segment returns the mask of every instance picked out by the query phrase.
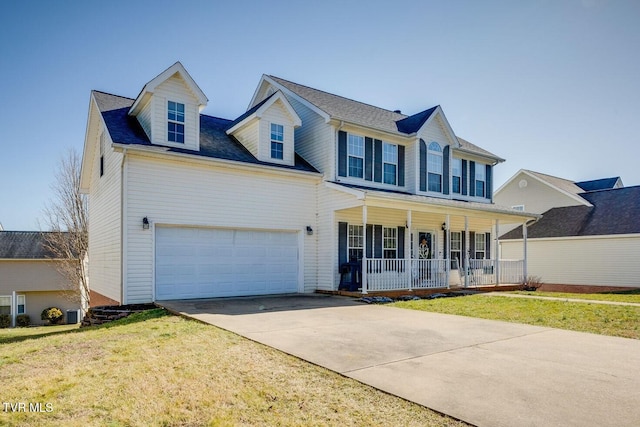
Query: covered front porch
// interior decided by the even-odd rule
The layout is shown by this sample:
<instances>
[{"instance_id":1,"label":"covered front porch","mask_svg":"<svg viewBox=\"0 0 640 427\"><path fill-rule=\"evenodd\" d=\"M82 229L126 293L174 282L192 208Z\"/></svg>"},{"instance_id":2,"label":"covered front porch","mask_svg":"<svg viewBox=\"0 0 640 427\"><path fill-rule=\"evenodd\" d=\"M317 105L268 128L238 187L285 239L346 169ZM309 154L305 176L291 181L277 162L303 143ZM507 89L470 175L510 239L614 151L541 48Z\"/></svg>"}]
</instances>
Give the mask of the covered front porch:
<instances>
[{"instance_id":1,"label":"covered front porch","mask_svg":"<svg viewBox=\"0 0 640 427\"><path fill-rule=\"evenodd\" d=\"M500 221L512 223L519 220L525 226L531 215L486 203L466 202L403 194L374 191L366 191L366 196L359 199L358 205L335 210L334 215L338 228L338 273L336 289L365 294L369 292L414 291L434 289L471 288L520 284L527 276L526 239L523 240L524 250L522 259L500 259L498 233Z\"/></svg>"}]
</instances>

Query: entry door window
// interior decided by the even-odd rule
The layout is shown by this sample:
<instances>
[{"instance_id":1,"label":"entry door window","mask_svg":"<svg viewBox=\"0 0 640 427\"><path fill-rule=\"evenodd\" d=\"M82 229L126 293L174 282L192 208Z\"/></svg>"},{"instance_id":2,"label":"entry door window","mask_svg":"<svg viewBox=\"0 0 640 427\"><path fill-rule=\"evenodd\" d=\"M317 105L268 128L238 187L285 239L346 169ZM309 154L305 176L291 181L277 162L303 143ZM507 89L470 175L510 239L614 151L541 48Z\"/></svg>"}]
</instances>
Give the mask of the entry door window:
<instances>
[{"instance_id":1,"label":"entry door window","mask_svg":"<svg viewBox=\"0 0 640 427\"><path fill-rule=\"evenodd\" d=\"M433 234L430 232L418 232L418 247L417 251L418 259L433 259Z\"/></svg>"}]
</instances>

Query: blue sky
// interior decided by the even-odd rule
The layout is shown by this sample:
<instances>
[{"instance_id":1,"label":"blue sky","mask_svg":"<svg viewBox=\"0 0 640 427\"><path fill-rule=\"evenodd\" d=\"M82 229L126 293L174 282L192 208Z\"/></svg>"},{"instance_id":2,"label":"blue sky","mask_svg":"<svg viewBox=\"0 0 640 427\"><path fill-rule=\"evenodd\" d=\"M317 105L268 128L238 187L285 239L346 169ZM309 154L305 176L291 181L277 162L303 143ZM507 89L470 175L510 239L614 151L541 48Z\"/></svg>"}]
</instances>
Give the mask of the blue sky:
<instances>
[{"instance_id":1,"label":"blue sky","mask_svg":"<svg viewBox=\"0 0 640 427\"><path fill-rule=\"evenodd\" d=\"M427 1L241 1L24 1L5 4L0 15L1 88L0 117L0 221L6 230L37 230L59 157L70 147L82 151L91 89L135 98L145 83L179 59L211 101L203 113L231 119L243 113L263 72L371 104L412 114L440 103L456 134L508 160L495 171L496 188L522 167L578 181L620 175L627 186L640 184L640 135L640 2L635 0Z\"/></svg>"}]
</instances>

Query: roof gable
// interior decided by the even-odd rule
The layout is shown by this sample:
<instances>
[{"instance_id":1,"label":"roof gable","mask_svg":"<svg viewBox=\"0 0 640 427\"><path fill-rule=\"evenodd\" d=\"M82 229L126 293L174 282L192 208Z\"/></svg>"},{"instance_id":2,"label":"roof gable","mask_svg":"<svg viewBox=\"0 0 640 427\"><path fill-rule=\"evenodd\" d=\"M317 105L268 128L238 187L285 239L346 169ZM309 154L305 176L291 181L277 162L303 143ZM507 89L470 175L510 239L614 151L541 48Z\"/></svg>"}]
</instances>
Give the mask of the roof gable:
<instances>
[{"instance_id":1,"label":"roof gable","mask_svg":"<svg viewBox=\"0 0 640 427\"><path fill-rule=\"evenodd\" d=\"M196 98L200 111L206 106L208 99L181 63L178 61L157 76L146 84L145 85L138 96L133 103L129 112L130 115L136 115L145 104L151 95L153 94L157 87L161 85L173 76L177 74L181 77L187 87Z\"/></svg>"},{"instance_id":2,"label":"roof gable","mask_svg":"<svg viewBox=\"0 0 640 427\"><path fill-rule=\"evenodd\" d=\"M557 177L525 169L521 169L502 185L495 193L496 197L504 189L522 178L530 178L535 180L569 197L575 201L580 205L590 206L590 203L579 195L584 191L572 181Z\"/></svg>"},{"instance_id":3,"label":"roof gable","mask_svg":"<svg viewBox=\"0 0 640 427\"><path fill-rule=\"evenodd\" d=\"M250 109L231 123L230 127L227 131L228 134L232 134L236 130L254 118L261 118L265 111L266 111L279 101L286 112L291 118L294 126L297 127L301 126L301 120L291 105L282 92L278 90Z\"/></svg>"}]
</instances>

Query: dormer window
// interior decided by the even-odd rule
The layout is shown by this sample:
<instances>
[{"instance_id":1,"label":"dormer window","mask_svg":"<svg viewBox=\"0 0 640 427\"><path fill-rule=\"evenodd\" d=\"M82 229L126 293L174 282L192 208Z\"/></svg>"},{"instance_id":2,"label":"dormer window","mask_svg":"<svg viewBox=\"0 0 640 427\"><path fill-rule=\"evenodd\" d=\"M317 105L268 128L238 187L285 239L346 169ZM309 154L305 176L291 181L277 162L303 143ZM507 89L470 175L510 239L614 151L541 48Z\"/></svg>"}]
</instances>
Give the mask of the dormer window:
<instances>
[{"instance_id":1,"label":"dormer window","mask_svg":"<svg viewBox=\"0 0 640 427\"><path fill-rule=\"evenodd\" d=\"M428 145L427 158L428 182L428 191L437 192L442 192L443 166L443 152L441 146L436 142L432 142Z\"/></svg>"},{"instance_id":2,"label":"dormer window","mask_svg":"<svg viewBox=\"0 0 640 427\"><path fill-rule=\"evenodd\" d=\"M364 172L364 137L352 134L348 134L348 173L350 177L363 178Z\"/></svg>"},{"instance_id":3,"label":"dormer window","mask_svg":"<svg viewBox=\"0 0 640 427\"><path fill-rule=\"evenodd\" d=\"M185 139L185 129L184 125L185 121L185 106L184 104L172 101L168 101L168 141L180 143L184 143Z\"/></svg>"},{"instance_id":4,"label":"dormer window","mask_svg":"<svg viewBox=\"0 0 640 427\"><path fill-rule=\"evenodd\" d=\"M397 145L391 144L385 142L383 145L383 183L388 184L396 185L397 179L398 150Z\"/></svg>"},{"instance_id":5,"label":"dormer window","mask_svg":"<svg viewBox=\"0 0 640 427\"><path fill-rule=\"evenodd\" d=\"M283 159L284 149L284 129L283 125L271 123L270 131L271 147L271 158L281 160Z\"/></svg>"}]
</instances>

